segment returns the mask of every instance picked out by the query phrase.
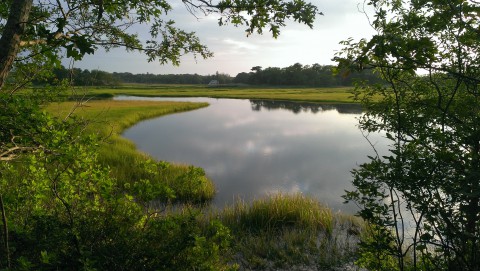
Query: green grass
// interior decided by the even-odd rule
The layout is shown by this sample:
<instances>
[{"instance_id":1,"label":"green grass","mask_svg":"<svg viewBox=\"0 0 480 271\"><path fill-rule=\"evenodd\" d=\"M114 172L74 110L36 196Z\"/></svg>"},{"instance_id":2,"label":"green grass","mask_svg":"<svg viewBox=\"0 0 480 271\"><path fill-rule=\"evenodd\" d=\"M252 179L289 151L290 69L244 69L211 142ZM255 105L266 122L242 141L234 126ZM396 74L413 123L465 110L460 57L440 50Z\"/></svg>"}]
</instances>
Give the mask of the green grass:
<instances>
[{"instance_id":1,"label":"green grass","mask_svg":"<svg viewBox=\"0 0 480 271\"><path fill-rule=\"evenodd\" d=\"M349 103L353 102L352 87L320 88L296 88L274 87L209 87L202 85L126 85L114 88L106 88L100 87L86 89L88 95L99 95L106 97L117 95L151 96L172 97L201 97L224 98L255 99L283 100L317 102L340 103Z\"/></svg>"},{"instance_id":2,"label":"green grass","mask_svg":"<svg viewBox=\"0 0 480 271\"><path fill-rule=\"evenodd\" d=\"M83 103L71 102L53 103L46 109L55 115L62 118L66 116L75 108L73 115L79 118L81 122L88 122L86 133L95 133L104 139L99 150L99 162L111 168L112 176L116 178L120 185L130 184L130 188L137 182L148 178L156 185L161 184L166 185L174 191L175 196L171 201L194 202L202 202L211 200L215 194L215 188L213 182L205 177L205 173L197 168L185 165L172 165L167 163L158 166L149 155L136 151L136 145L119 135L123 130L142 120L173 113L197 109L209 105L204 103L164 102L96 100Z\"/></svg>"},{"instance_id":3,"label":"green grass","mask_svg":"<svg viewBox=\"0 0 480 271\"><path fill-rule=\"evenodd\" d=\"M216 217L232 230L234 238L234 245L230 256L234 262L241 263L242 268L249 270L293 269L304 266L312 267L322 270L327 270L353 262L363 223L355 217L339 213L332 213L331 209L322 205L315 199L298 194L291 195L283 194L278 194L257 200L250 204L240 201L213 214Z\"/></svg>"},{"instance_id":4,"label":"green grass","mask_svg":"<svg viewBox=\"0 0 480 271\"><path fill-rule=\"evenodd\" d=\"M315 199L305 197L300 194L292 195L276 194L269 197L257 200L250 204L240 201L232 206L224 208L221 214L222 221L231 228L237 231L245 231L254 232L266 229L274 231L286 228L293 228L298 227L315 231L321 230L331 234L332 230L333 215L330 209L320 205Z\"/></svg>"},{"instance_id":5,"label":"green grass","mask_svg":"<svg viewBox=\"0 0 480 271\"><path fill-rule=\"evenodd\" d=\"M170 102L140 101L124 101L102 100L92 100L84 102L68 102L54 103L50 104L47 110L60 117L64 117L74 109L74 115L83 119L87 119L92 123L87 127L89 131L99 133L103 135L112 134L119 134L125 129L133 125L142 120L159 116L196 109L207 106L207 103Z\"/></svg>"}]
</instances>

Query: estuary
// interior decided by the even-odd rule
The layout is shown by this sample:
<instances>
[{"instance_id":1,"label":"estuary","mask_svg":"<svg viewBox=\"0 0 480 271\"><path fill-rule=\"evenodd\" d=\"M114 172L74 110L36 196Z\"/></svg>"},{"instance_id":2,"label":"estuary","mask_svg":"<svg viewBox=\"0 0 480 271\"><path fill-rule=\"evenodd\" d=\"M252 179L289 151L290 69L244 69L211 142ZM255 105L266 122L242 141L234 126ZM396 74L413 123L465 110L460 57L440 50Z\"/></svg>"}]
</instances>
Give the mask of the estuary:
<instances>
[{"instance_id":1,"label":"estuary","mask_svg":"<svg viewBox=\"0 0 480 271\"><path fill-rule=\"evenodd\" d=\"M217 193L214 204L219 207L230 204L239 199L247 201L274 193L302 193L314 197L332 209L352 213L357 209L352 205L345 205L341 197L345 190L352 189L350 171L363 162L367 162L367 155L375 155L371 145L383 140L380 136L369 136L370 144L356 126L362 111L358 104L324 104L278 101L201 98L154 98L119 96L116 100L167 100L201 102L208 102L210 106L198 110L165 116L141 122L123 132L124 137L134 142L139 150L147 153L160 160L196 165L203 168L216 185Z\"/></svg>"}]
</instances>

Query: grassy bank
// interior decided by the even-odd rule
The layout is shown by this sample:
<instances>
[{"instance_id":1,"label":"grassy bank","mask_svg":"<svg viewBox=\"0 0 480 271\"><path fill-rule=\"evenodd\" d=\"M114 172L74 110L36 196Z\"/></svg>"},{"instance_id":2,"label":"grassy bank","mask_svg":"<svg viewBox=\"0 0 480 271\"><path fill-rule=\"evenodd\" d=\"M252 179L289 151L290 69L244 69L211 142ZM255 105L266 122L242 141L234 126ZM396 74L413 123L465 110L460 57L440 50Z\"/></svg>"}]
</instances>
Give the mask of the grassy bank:
<instances>
[{"instance_id":1,"label":"grassy bank","mask_svg":"<svg viewBox=\"0 0 480 271\"><path fill-rule=\"evenodd\" d=\"M201 97L224 98L257 99L280 100L318 102L333 103L349 103L353 102L352 93L352 88L345 87L331 88L285 88L263 87L209 87L202 85L125 85L114 88L88 88L86 92L90 95L100 95L105 97L117 95L155 96L170 97Z\"/></svg>"},{"instance_id":2,"label":"grassy bank","mask_svg":"<svg viewBox=\"0 0 480 271\"><path fill-rule=\"evenodd\" d=\"M212 181L207 179L202 169L186 165L181 165L155 161L146 154L137 151L135 145L119 135L123 130L142 120L173 113L197 109L209 105L202 103L163 102L102 100L82 103L74 102L53 103L46 109L59 117L64 117L70 114L78 118L82 122L87 124L86 128L88 133L95 133L104 139L99 151L99 161L110 168L113 176L118 180L120 185L127 185L132 188L136 182L150 180L152 189L157 189L162 192L157 196L165 200L188 202L201 202L210 200L214 197L215 191Z\"/></svg>"}]
</instances>

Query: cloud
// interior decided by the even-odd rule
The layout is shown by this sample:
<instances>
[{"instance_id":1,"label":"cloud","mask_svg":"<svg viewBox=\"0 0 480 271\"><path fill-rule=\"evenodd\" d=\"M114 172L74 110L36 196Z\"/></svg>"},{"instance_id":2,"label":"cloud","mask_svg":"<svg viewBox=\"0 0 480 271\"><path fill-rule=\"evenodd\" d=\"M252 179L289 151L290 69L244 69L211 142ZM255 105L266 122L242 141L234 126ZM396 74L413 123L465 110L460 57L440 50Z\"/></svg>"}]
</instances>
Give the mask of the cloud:
<instances>
[{"instance_id":1,"label":"cloud","mask_svg":"<svg viewBox=\"0 0 480 271\"><path fill-rule=\"evenodd\" d=\"M223 42L228 45L232 46L237 49L245 49L254 50L258 49L258 46L249 42L245 41L240 41L227 38L228 39L224 39Z\"/></svg>"}]
</instances>

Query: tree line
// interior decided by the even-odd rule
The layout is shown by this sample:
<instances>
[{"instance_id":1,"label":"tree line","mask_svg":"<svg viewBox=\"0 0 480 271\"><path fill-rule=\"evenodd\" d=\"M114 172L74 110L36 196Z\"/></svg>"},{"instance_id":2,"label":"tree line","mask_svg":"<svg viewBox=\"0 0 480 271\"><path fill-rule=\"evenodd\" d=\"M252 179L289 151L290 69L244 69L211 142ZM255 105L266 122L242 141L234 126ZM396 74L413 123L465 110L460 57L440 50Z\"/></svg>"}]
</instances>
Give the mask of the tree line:
<instances>
[{"instance_id":1,"label":"tree line","mask_svg":"<svg viewBox=\"0 0 480 271\"><path fill-rule=\"evenodd\" d=\"M116 72L110 73L105 71L74 68L68 69L64 67L56 68L53 72L55 77L48 79L48 83L53 84L57 81L66 80L71 80L74 85L83 86L115 86L125 83L160 84L208 84L214 80L223 85L230 84L264 85L277 86L298 86L321 87L352 86L356 81L365 80L371 83L383 83L382 79L371 70L365 70L361 72L343 73L335 73L335 66L318 64L308 65L303 65L298 63L284 68L274 67L270 67L263 69L259 66L252 67L250 72L242 72L233 77L228 74L218 72L210 75L188 74L154 74L150 73L134 74L127 72ZM37 84L42 84L42 81L36 81Z\"/></svg>"},{"instance_id":2,"label":"tree line","mask_svg":"<svg viewBox=\"0 0 480 271\"><path fill-rule=\"evenodd\" d=\"M158 84L207 84L216 79L220 84L229 84L233 82L233 79L230 75L222 73L218 73L210 75L188 74L157 74L149 73L133 74L129 72L115 72L111 73L104 71L95 69L93 70L74 68L69 69L62 66L53 70L54 76L45 80L38 80L34 81L35 84L40 85L45 83L54 84L63 80L70 80L74 85L81 86L116 86L125 83Z\"/></svg>"},{"instance_id":3,"label":"tree line","mask_svg":"<svg viewBox=\"0 0 480 271\"><path fill-rule=\"evenodd\" d=\"M345 86L352 86L355 82L360 80L363 81L365 80L372 84L384 82L381 78L371 70L364 70L360 72L356 71L348 73L337 72L334 66L328 65L312 64L314 65L303 65L299 63L294 64L285 68L273 67L269 67L264 69L260 66L253 67L249 73L243 72L238 74L233 80L234 83L238 83L256 85L294 86L326 87Z\"/></svg>"}]
</instances>

